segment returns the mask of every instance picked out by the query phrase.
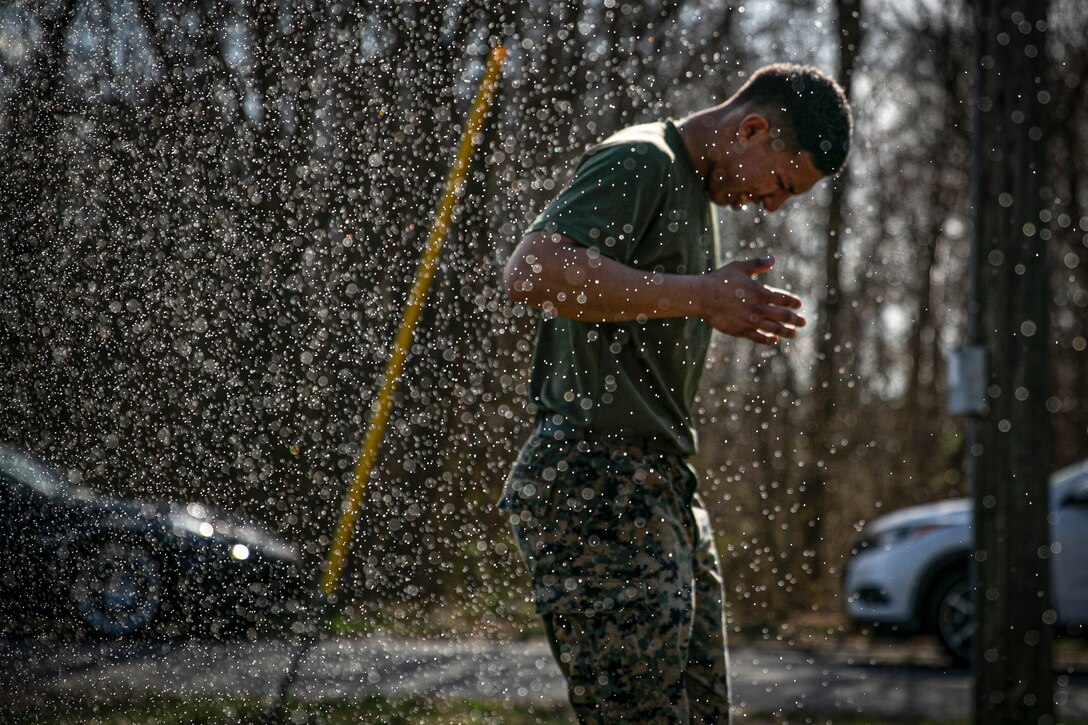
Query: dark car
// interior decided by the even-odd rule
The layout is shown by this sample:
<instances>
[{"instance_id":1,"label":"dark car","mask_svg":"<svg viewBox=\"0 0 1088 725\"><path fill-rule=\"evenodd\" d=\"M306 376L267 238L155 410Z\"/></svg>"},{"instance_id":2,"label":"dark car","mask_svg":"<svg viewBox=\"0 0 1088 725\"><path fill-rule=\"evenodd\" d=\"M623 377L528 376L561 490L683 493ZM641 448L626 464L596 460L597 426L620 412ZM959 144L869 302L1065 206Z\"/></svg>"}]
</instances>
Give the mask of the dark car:
<instances>
[{"instance_id":1,"label":"dark car","mask_svg":"<svg viewBox=\"0 0 1088 725\"><path fill-rule=\"evenodd\" d=\"M0 595L18 610L33 612L59 609L71 613L91 632L109 636L125 636L148 631L160 620L238 622L284 602L298 587L297 548L238 518L219 515L201 504L109 498L72 484L58 472L30 455L0 447Z\"/></svg>"}]
</instances>

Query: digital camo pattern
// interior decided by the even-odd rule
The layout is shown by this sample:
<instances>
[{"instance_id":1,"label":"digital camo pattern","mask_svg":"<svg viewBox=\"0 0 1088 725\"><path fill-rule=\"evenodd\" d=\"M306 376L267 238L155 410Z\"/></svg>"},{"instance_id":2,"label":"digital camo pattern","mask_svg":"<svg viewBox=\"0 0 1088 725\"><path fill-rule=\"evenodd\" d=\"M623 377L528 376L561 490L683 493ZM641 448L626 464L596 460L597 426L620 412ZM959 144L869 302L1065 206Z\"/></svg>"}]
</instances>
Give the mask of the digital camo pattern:
<instances>
[{"instance_id":1,"label":"digital camo pattern","mask_svg":"<svg viewBox=\"0 0 1088 725\"><path fill-rule=\"evenodd\" d=\"M727 663L721 579L708 516L695 492L696 476L681 456L648 453L636 446L545 438L535 434L524 446L506 482L499 508L508 512L517 545L531 575L535 606L543 619L556 660L567 679L570 699L581 723L728 723Z\"/></svg>"}]
</instances>

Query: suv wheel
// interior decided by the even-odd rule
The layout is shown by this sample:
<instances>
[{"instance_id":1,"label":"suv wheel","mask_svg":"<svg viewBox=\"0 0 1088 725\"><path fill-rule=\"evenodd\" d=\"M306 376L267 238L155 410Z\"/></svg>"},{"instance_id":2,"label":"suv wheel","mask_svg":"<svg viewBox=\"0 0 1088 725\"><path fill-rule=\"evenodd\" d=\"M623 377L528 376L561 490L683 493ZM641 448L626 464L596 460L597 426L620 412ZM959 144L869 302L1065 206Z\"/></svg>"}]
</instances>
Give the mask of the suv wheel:
<instances>
[{"instance_id":1,"label":"suv wheel","mask_svg":"<svg viewBox=\"0 0 1088 725\"><path fill-rule=\"evenodd\" d=\"M163 578L161 564L146 544L114 541L100 541L91 543L82 553L70 580L69 592L76 615L94 633L106 636L127 636L148 628L160 613L163 601Z\"/></svg>"},{"instance_id":2,"label":"suv wheel","mask_svg":"<svg viewBox=\"0 0 1088 725\"><path fill-rule=\"evenodd\" d=\"M945 577L936 585L931 603L932 617L931 624L941 646L952 659L956 666L967 666L971 658L972 641L977 628L975 592L969 581L967 572L957 571Z\"/></svg>"}]
</instances>

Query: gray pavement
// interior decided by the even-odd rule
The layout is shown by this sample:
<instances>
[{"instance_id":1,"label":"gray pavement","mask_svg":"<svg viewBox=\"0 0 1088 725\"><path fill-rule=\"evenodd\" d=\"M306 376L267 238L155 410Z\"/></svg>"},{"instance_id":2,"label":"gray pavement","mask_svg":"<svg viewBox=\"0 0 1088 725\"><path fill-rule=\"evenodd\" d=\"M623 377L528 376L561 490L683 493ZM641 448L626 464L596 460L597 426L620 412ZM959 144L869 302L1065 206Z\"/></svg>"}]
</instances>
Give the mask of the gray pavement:
<instances>
[{"instance_id":1,"label":"gray pavement","mask_svg":"<svg viewBox=\"0 0 1088 725\"><path fill-rule=\"evenodd\" d=\"M123 696L159 693L203 697L267 695L287 663L291 644L283 639L225 642L180 641L123 643L93 642L43 636L0 638L0 692L22 695ZM909 659L893 648L852 650L827 647L812 649L771 644L733 647L731 656L734 704L741 712L780 715L799 713L825 716L856 714L868 719L915 717L939 720L968 717L972 683L967 673L943 668L938 658L909 652ZM411 639L374 635L365 637L330 639L315 647L303 663L292 695L308 699L347 698L358 695L480 697L547 704L564 699L563 682L543 641L500 642L477 639ZM1058 674L1056 700L1062 717L1071 720L1088 719L1088 673Z\"/></svg>"}]
</instances>

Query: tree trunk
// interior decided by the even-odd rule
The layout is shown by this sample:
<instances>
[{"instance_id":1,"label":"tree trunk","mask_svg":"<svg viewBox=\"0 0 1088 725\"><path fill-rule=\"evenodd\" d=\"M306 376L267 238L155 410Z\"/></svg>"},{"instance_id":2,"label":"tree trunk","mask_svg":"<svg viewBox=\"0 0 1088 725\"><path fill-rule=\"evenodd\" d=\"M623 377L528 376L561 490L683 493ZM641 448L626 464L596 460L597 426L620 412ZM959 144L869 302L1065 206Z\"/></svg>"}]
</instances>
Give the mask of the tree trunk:
<instances>
[{"instance_id":1,"label":"tree trunk","mask_svg":"<svg viewBox=\"0 0 1088 725\"><path fill-rule=\"evenodd\" d=\"M1052 627L1054 614L1049 602L1048 493L1047 474L1051 467L1049 422L1046 404L1049 393L1049 310L1045 244L1036 230L1050 193L1045 181L1047 109L1039 99L1046 75L1045 23L1048 3L1044 0L977 0L978 46L974 193L976 313L973 342L986 346L989 358L988 412L977 423L974 495L978 617L975 656L977 671L974 722L992 725L1053 722Z\"/></svg>"},{"instance_id":2,"label":"tree trunk","mask_svg":"<svg viewBox=\"0 0 1088 725\"><path fill-rule=\"evenodd\" d=\"M805 556L815 558L815 564L809 574L817 581L824 568L821 555L824 536L824 513L830 484L830 460L837 445L836 434L840 429L836 411L838 383L840 379L838 347L842 344L838 320L841 298L841 243L846 227L847 192L849 181L848 167L832 181L831 196L828 212L828 232L824 256L825 284L818 303L816 334L817 359L814 383L814 399L808 428L811 451L810 469L803 485L801 500L803 514L802 535ZM861 16L861 0L836 0L835 5L840 36L839 55L839 78L848 99L852 96L852 81L855 64L862 39Z\"/></svg>"}]
</instances>

